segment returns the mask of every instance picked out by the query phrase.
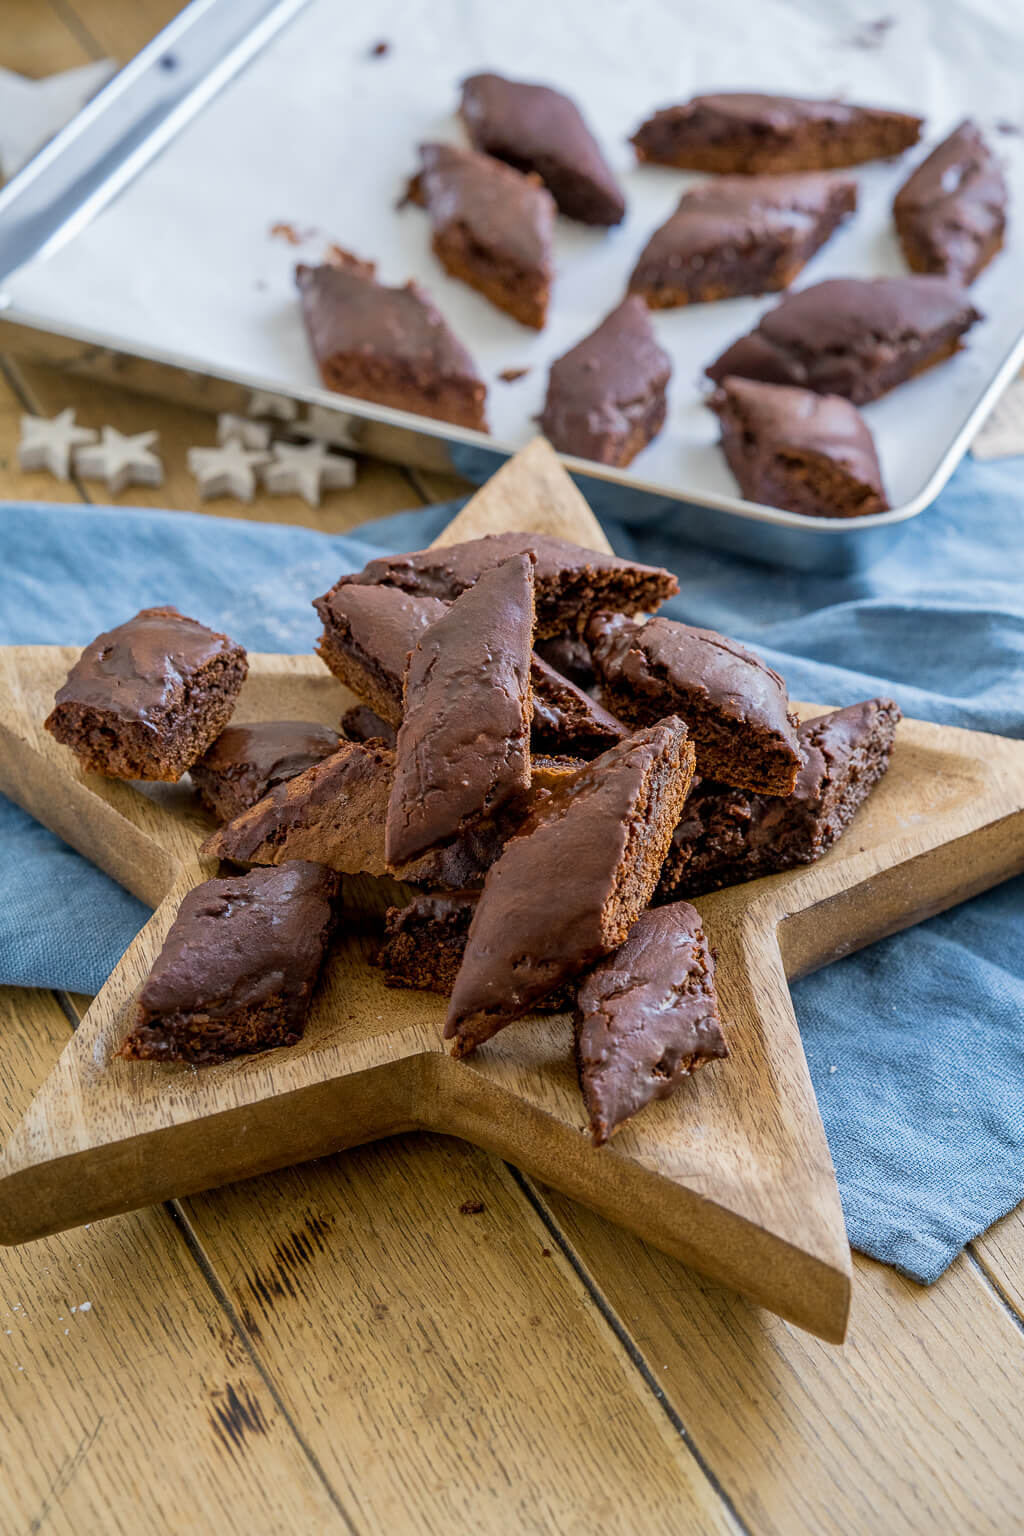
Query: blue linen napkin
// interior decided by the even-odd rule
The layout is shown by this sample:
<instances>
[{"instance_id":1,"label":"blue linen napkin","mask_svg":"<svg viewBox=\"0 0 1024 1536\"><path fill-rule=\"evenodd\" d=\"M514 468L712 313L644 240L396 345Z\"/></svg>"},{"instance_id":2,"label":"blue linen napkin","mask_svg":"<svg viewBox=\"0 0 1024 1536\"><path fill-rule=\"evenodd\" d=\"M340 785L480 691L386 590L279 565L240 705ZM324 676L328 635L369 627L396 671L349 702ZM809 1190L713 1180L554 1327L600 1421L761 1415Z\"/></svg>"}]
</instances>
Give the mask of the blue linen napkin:
<instances>
[{"instance_id":1,"label":"blue linen napkin","mask_svg":"<svg viewBox=\"0 0 1024 1536\"><path fill-rule=\"evenodd\" d=\"M1024 1197L1024 954L1019 939L1024 893L1023 877L797 983L792 993L855 1247L925 1283L936 1278L966 1243ZM785 674L792 696L841 705L881 692L892 693L908 715L1019 736L1024 732L1024 502L1019 463L964 464L935 506L869 574L817 577L759 565L673 540L671 504L625 526L612 518L617 502L594 492L615 549L676 570L682 586L671 612L746 640ZM83 643L144 605L169 602L256 650L309 651L319 628L309 602L340 574L382 551L422 547L451 519L451 505L399 514L345 536L180 513L16 503L0 508L4 560L0 643ZM145 908L10 803L0 799L0 983L96 991L147 915Z\"/></svg>"}]
</instances>

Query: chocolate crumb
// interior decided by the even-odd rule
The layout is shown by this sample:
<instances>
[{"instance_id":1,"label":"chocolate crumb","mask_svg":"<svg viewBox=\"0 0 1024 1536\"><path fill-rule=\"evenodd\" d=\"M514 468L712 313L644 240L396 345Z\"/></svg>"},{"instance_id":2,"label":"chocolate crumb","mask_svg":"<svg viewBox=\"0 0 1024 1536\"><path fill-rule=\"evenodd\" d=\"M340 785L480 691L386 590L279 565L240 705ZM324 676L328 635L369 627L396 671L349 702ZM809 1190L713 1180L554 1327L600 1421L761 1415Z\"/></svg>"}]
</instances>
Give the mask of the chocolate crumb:
<instances>
[{"instance_id":1,"label":"chocolate crumb","mask_svg":"<svg viewBox=\"0 0 1024 1536\"><path fill-rule=\"evenodd\" d=\"M370 58L379 58L387 56L391 50L391 45L388 40L382 39L376 42L370 49Z\"/></svg>"},{"instance_id":2,"label":"chocolate crumb","mask_svg":"<svg viewBox=\"0 0 1024 1536\"><path fill-rule=\"evenodd\" d=\"M481 1200L475 1199L468 1199L461 1204L459 1208L459 1213L465 1216L479 1215L485 1211L485 1204Z\"/></svg>"},{"instance_id":3,"label":"chocolate crumb","mask_svg":"<svg viewBox=\"0 0 1024 1536\"><path fill-rule=\"evenodd\" d=\"M395 203L395 210L400 211L407 206L412 205L424 207L424 200L422 186L422 173L415 173L409 177L400 196Z\"/></svg>"},{"instance_id":4,"label":"chocolate crumb","mask_svg":"<svg viewBox=\"0 0 1024 1536\"><path fill-rule=\"evenodd\" d=\"M321 233L315 225L301 228L287 221L278 221L271 225L269 233L272 238L279 238L285 240L289 245L298 246L305 244L313 240Z\"/></svg>"},{"instance_id":5,"label":"chocolate crumb","mask_svg":"<svg viewBox=\"0 0 1024 1536\"><path fill-rule=\"evenodd\" d=\"M547 1258L551 1257L551 1250L546 1247L541 1249L541 1256Z\"/></svg>"},{"instance_id":6,"label":"chocolate crumb","mask_svg":"<svg viewBox=\"0 0 1024 1536\"><path fill-rule=\"evenodd\" d=\"M509 367L499 373L499 379L509 383L517 381L525 376L531 371L529 367Z\"/></svg>"}]
</instances>

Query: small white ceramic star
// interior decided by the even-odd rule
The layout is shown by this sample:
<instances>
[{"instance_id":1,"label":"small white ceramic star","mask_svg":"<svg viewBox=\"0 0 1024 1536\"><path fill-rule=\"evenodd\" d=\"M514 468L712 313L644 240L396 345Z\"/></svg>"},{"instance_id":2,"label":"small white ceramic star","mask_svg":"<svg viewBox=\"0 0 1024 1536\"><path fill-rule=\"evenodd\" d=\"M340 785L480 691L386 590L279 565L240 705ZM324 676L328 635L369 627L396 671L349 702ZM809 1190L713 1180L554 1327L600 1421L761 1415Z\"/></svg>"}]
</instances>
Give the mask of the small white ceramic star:
<instances>
[{"instance_id":1,"label":"small white ceramic star","mask_svg":"<svg viewBox=\"0 0 1024 1536\"><path fill-rule=\"evenodd\" d=\"M320 506L321 490L336 488L350 488L355 482L355 465L351 459L328 452L324 442L314 441L302 446L277 443L272 445L274 460L263 472L264 487L272 494L300 494L310 506Z\"/></svg>"},{"instance_id":2,"label":"small white ceramic star","mask_svg":"<svg viewBox=\"0 0 1024 1536\"><path fill-rule=\"evenodd\" d=\"M284 421L294 421L298 414L298 405L293 399L285 395L264 391L251 391L247 411L248 417L270 417Z\"/></svg>"},{"instance_id":3,"label":"small white ceramic star","mask_svg":"<svg viewBox=\"0 0 1024 1536\"><path fill-rule=\"evenodd\" d=\"M352 418L345 413L316 405L310 405L306 418L295 422L291 429L295 435L315 439L336 446L355 448L359 445L352 426Z\"/></svg>"},{"instance_id":4,"label":"small white ceramic star","mask_svg":"<svg viewBox=\"0 0 1024 1536\"><path fill-rule=\"evenodd\" d=\"M247 449L264 450L269 446L271 435L271 428L268 423L250 420L244 417L228 413L220 413L217 418L217 441L221 446L235 440Z\"/></svg>"},{"instance_id":5,"label":"small white ceramic star","mask_svg":"<svg viewBox=\"0 0 1024 1536\"><path fill-rule=\"evenodd\" d=\"M76 449L73 458L74 468L84 479L105 480L110 495L116 495L130 485L160 486L163 482L163 468L161 460L152 449L159 437L156 430L128 436L109 426L103 426L100 443Z\"/></svg>"},{"instance_id":6,"label":"small white ceramic star","mask_svg":"<svg viewBox=\"0 0 1024 1536\"><path fill-rule=\"evenodd\" d=\"M19 468L24 471L47 470L57 478L63 480L69 480L72 451L96 440L96 431L75 425L75 409L67 408L51 419L29 416L21 417L21 435L17 452Z\"/></svg>"},{"instance_id":7,"label":"small white ceramic star","mask_svg":"<svg viewBox=\"0 0 1024 1536\"><path fill-rule=\"evenodd\" d=\"M256 469L267 463L270 455L266 452L247 450L238 441L233 441L215 448L193 447L188 450L187 461L189 469L197 477L200 499L205 500L229 495L249 503L253 498L256 486Z\"/></svg>"}]
</instances>

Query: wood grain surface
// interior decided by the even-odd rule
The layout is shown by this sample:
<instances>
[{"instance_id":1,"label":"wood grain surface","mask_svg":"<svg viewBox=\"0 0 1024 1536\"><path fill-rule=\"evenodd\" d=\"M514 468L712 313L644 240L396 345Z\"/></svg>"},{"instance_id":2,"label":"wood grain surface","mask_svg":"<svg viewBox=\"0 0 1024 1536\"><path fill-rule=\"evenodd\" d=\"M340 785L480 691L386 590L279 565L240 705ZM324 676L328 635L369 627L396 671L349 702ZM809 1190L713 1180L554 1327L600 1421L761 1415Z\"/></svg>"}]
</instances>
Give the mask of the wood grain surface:
<instances>
[{"instance_id":1,"label":"wood grain surface","mask_svg":"<svg viewBox=\"0 0 1024 1536\"><path fill-rule=\"evenodd\" d=\"M937 1285L924 1290L854 1255L854 1307L845 1346L827 1347L521 1175L508 1187L501 1162L465 1145L419 1135L238 1184L169 1209L167 1249L147 1269L153 1299L135 1295L135 1232L163 1211L125 1217L0 1253L0 1312L53 1296L54 1254L73 1250L72 1266L98 1257L84 1298L107 1294L101 1328L33 1350L32 1372L18 1372L20 1333L0 1336L0 1532L100 1532L416 1532L437 1529L431 1499L474 1499L479 1531L639 1530L666 1488L676 1500L674 1530L710 1528L790 1533L973 1533L1000 1536L1017 1529L1024 1484L1019 1382L1024 1305L1024 1222L1016 1211L969 1247ZM578 1383L579 1415L546 1431L555 1442L538 1461L534 1417L517 1431L524 1404L552 1389L539 1365L522 1377L522 1352L450 1437L435 1431L435 1403L457 1398L461 1380L449 1370L449 1346L493 1325L494 1297L478 1278L496 1245L517 1261L535 1248L540 1219L548 1263L561 1259L567 1317L600 1317L595 1355L558 1356ZM0 64L39 75L112 52L124 59L178 9L175 0L6 0L0 38ZM0 496L79 501L83 489L15 470L19 413L76 406L80 419L132 431L154 426L174 442L175 409L121 392L6 361L0 384ZM4 1128L19 1116L64 1044L64 1015L49 994L10 989L4 996L0 1077ZM593 1419L624 1417L624 1400L638 1426L653 1403L672 1431L635 1475L623 1456L596 1472L583 1519L566 1510L559 1479ZM366 1391L388 1437L343 1488L318 1469L328 1500L316 1504L303 1469L315 1465L309 1439L329 1440L339 1380L352 1399ZM434 1265L422 1235L450 1218L452 1201L486 1204L492 1177L507 1193L501 1234L459 1215L460 1245L445 1248L449 1305L415 1306L422 1274ZM460 493L451 479L385 468L363 517ZM369 1213L370 1234L347 1246L323 1233L318 1248L305 1223L335 1198L341 1176L348 1202ZM268 497L247 508L209 502L205 512L306 521L308 509ZM175 452L157 505L195 507L192 480ZM500 1477L479 1495L474 1459L481 1436L503 1450ZM421 1384L420 1401L399 1421L380 1415L391 1382ZM414 1484L424 1438L455 1492ZM378 1515L405 1467L414 1504ZM241 1357L255 1363L252 1414L233 1365ZM381 1259L413 1251L416 1268L386 1268L387 1294L380 1285ZM331 492L323 511L342 520L349 492ZM213 419L196 412L196 442L213 441ZM455 1183L444 1150L455 1145L463 1158ZM209 1292L211 1309L191 1311L186 1298ZM384 1324L396 1330L385 1352L375 1335ZM159 1331L166 1316L181 1320L171 1340ZM215 1474L225 1493L196 1496ZM122 1243L129 1258L117 1268L106 1260ZM405 1148L418 1175L406 1191ZM706 1475L688 1483L695 1456Z\"/></svg>"},{"instance_id":2,"label":"wood grain surface","mask_svg":"<svg viewBox=\"0 0 1024 1536\"><path fill-rule=\"evenodd\" d=\"M84 1228L4 1255L0 1301L0 1400L3 1404L3 1435L0 1444L0 1531L104 1532L138 1534L140 1507L149 1510L149 1528L345 1532L347 1523L256 1364L228 1321L167 1209L156 1208L93 1228ZM0 992L0 1024L4 1048L0 1127L7 1134L68 1036L68 1021L50 994Z\"/></svg>"}]
</instances>

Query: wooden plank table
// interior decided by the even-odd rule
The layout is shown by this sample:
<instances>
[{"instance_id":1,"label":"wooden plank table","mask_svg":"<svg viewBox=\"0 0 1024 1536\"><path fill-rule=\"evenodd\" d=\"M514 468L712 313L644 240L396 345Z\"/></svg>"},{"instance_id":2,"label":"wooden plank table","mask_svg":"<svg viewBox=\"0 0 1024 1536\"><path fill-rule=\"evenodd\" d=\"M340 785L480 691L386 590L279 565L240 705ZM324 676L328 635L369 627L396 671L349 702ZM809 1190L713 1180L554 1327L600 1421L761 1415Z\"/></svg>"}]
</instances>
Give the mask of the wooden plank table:
<instances>
[{"instance_id":1,"label":"wooden plank table","mask_svg":"<svg viewBox=\"0 0 1024 1536\"><path fill-rule=\"evenodd\" d=\"M842 1349L825 1345L728 1293L474 1148L439 1138L410 1136L0 1253L0 1536L24 1532L404 1533L437 1531L1006 1533L1020 1529L1024 1479L1024 1221L1017 1211L972 1245L936 1285L924 1291L878 1264L857 1258L851 1334ZM3 359L0 383L0 497L87 500L82 487L15 470L19 414L75 406L84 424L159 430L168 483L121 497L132 504L195 508L185 446L214 440L211 417ZM172 0L6 0L0 64L36 74L138 49L177 9ZM86 1001L59 993L0 991L0 1134L6 1135L55 1059ZM459 492L458 482L363 462L355 490L330 493L318 512L289 497L208 503L210 514L304 523L331 531Z\"/></svg>"}]
</instances>

